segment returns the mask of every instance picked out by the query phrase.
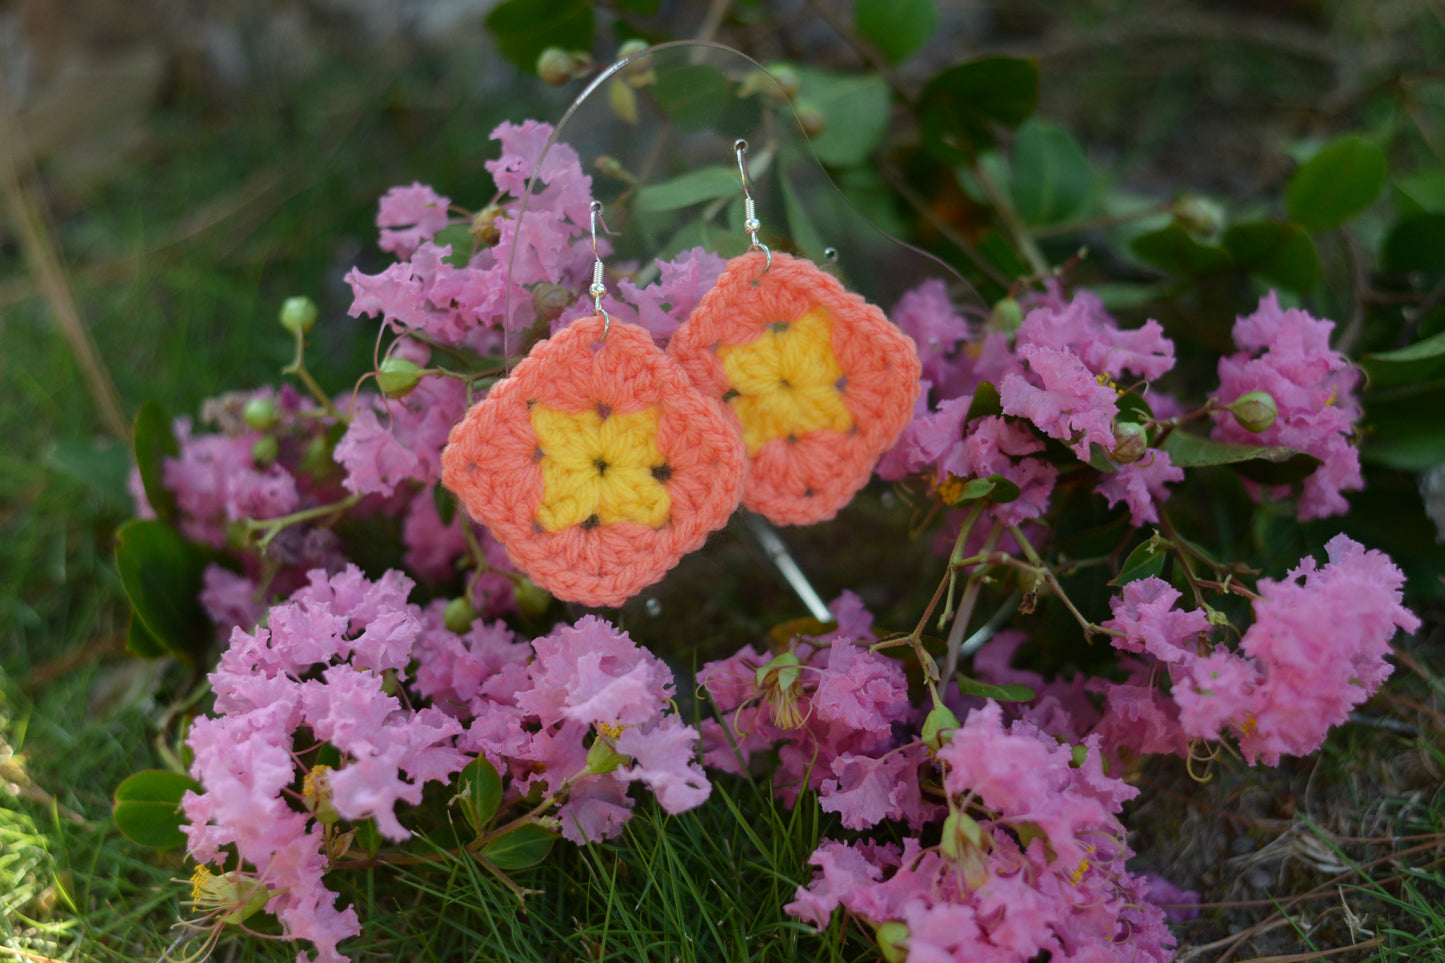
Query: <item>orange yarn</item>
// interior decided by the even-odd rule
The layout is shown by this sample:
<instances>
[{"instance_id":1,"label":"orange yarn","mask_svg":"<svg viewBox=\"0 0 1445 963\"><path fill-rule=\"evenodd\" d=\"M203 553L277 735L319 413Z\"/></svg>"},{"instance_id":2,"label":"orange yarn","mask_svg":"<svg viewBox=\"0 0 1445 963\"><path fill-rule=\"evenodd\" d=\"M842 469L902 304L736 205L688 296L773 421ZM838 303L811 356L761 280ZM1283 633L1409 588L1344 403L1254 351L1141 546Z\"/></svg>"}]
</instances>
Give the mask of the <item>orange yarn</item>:
<instances>
[{"instance_id":1,"label":"orange yarn","mask_svg":"<svg viewBox=\"0 0 1445 963\"><path fill-rule=\"evenodd\" d=\"M763 252L750 252L734 259L672 339L668 349L703 393L717 399L745 440L749 461L742 504L779 524L804 524L832 518L867 481L877 460L909 422L920 388L921 366L913 340L889 322L883 312L804 259L773 252L769 269Z\"/></svg>"},{"instance_id":2,"label":"orange yarn","mask_svg":"<svg viewBox=\"0 0 1445 963\"><path fill-rule=\"evenodd\" d=\"M585 604L616 606L659 578L727 521L739 502L745 465L744 444L716 406L694 388L682 369L655 346L649 334L639 326L613 322L603 339L603 318L596 316L576 322L533 348L530 354L453 428L442 456L443 480L473 518L490 528L519 568L556 597Z\"/></svg>"}]
</instances>

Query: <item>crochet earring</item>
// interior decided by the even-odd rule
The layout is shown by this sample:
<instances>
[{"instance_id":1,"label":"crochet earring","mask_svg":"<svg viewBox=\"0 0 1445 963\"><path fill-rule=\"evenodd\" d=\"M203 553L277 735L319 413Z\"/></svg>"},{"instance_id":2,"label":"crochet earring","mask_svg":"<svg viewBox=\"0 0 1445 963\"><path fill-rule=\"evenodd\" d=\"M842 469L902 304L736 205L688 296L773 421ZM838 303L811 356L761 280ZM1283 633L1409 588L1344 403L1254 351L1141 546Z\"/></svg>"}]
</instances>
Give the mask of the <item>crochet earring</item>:
<instances>
[{"instance_id":1,"label":"crochet earring","mask_svg":"<svg viewBox=\"0 0 1445 963\"><path fill-rule=\"evenodd\" d=\"M915 344L876 307L807 260L772 251L758 239L759 229L746 166L747 141L739 139L734 144L744 195L745 229L751 240L748 252L731 260L716 283L674 335L668 349L702 392L717 400L744 439L748 460L742 505L778 524L805 524L832 518L868 480L879 457L891 446L911 418L920 387L921 367Z\"/></svg>"},{"instance_id":2,"label":"crochet earring","mask_svg":"<svg viewBox=\"0 0 1445 963\"><path fill-rule=\"evenodd\" d=\"M743 444L714 403L697 392L682 369L656 346L645 328L612 320L600 303L605 289L596 233L602 204L592 201L593 280L589 290L597 312L541 342L453 428L442 457L444 481L472 518L487 526L503 545L514 564L540 586L563 600L614 607L658 579L725 522L738 505L745 464Z\"/></svg>"}]
</instances>

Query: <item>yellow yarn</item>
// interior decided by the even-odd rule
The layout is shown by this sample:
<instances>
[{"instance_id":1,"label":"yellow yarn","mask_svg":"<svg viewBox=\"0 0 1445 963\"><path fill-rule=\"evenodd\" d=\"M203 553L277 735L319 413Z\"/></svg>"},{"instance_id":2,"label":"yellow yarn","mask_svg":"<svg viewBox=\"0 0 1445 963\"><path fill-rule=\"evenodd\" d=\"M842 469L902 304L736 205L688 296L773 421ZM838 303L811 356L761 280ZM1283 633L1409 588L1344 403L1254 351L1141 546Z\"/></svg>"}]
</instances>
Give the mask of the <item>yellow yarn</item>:
<instances>
[{"instance_id":1,"label":"yellow yarn","mask_svg":"<svg viewBox=\"0 0 1445 963\"><path fill-rule=\"evenodd\" d=\"M657 443L658 411L656 407L622 415L594 408L575 414L534 403L530 412L530 421L537 436L544 493L534 519L544 531L553 532L575 525L596 526L625 520L659 528L668 522L671 505L666 488L667 468Z\"/></svg>"},{"instance_id":2,"label":"yellow yarn","mask_svg":"<svg viewBox=\"0 0 1445 963\"><path fill-rule=\"evenodd\" d=\"M728 401L739 418L748 455L752 456L768 442L781 437L799 437L809 432L824 429L842 433L853 429L853 419L843 404L838 384L843 373L831 347L832 326L826 310L816 307L791 323L781 322L770 326L759 338L745 345L721 345L717 351L734 394Z\"/></svg>"}]
</instances>

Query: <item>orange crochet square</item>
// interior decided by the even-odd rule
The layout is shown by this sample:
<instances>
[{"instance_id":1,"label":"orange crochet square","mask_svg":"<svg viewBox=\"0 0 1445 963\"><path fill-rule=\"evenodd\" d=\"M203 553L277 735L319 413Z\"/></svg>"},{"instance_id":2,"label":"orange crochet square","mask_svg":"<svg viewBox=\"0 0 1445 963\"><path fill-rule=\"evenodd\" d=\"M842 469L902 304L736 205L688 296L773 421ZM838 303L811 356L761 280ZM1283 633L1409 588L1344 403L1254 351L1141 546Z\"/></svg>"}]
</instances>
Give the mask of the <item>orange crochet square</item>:
<instances>
[{"instance_id":1,"label":"orange crochet square","mask_svg":"<svg viewBox=\"0 0 1445 963\"><path fill-rule=\"evenodd\" d=\"M558 598L590 605L618 605L657 580L726 521L738 504L745 463L743 443L717 406L697 392L681 368L656 347L647 331L634 325L612 323L604 339L602 317L580 320L540 344L452 429L443 457L443 481L473 518L490 528L517 567Z\"/></svg>"},{"instance_id":2,"label":"orange crochet square","mask_svg":"<svg viewBox=\"0 0 1445 963\"><path fill-rule=\"evenodd\" d=\"M770 268L763 252L751 252L734 259L673 338L668 348L702 392L718 400L745 440L749 461L742 504L779 524L803 524L829 519L868 481L877 460L909 422L920 388L921 366L914 343L878 309L806 260L774 252Z\"/></svg>"}]
</instances>

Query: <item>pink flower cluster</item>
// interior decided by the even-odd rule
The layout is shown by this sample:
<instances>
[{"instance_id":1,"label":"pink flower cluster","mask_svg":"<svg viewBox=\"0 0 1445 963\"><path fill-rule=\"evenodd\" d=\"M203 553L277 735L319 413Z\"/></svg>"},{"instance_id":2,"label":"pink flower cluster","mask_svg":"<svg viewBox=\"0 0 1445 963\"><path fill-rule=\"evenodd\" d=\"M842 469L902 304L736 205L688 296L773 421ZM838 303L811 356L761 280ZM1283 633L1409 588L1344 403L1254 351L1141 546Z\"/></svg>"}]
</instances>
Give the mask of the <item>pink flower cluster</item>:
<instances>
[{"instance_id":1,"label":"pink flower cluster","mask_svg":"<svg viewBox=\"0 0 1445 963\"><path fill-rule=\"evenodd\" d=\"M938 750L922 759L927 771L940 771L947 805L940 843L926 846L918 836L907 836L902 843L824 841L809 860L820 871L785 909L822 930L838 906L873 927L880 943L923 961L1022 960L1048 950L1054 959L1097 960L1124 958L1167 960L1173 943L1163 911L1148 900L1149 881L1124 868L1131 853L1115 813L1138 791L1104 774L1096 738L1076 751L1026 721L1004 726L999 704L990 702L970 713L961 727L945 734ZM903 777L915 782L924 777L916 768Z\"/></svg>"},{"instance_id":2,"label":"pink flower cluster","mask_svg":"<svg viewBox=\"0 0 1445 963\"><path fill-rule=\"evenodd\" d=\"M1098 736L1085 743L1083 758L1029 721L1004 728L997 703L982 704L933 751L920 736L921 715L910 701L901 663L860 646L871 639L870 619L855 596L846 595L831 606L839 626L823 637L798 637L770 658L749 646L729 659L707 664L698 675L721 719L703 722L705 763L723 771L746 773L764 758L777 758L772 778L776 793L791 803L805 789L816 790L821 809L839 814L843 828L867 832L895 820L913 831L901 846L865 839L855 843L824 841L810 860L821 872L786 910L822 930L838 906L877 929L879 940L907 950L909 960L1025 959L1046 948L1067 959L1102 959L1131 949L1146 959L1164 959L1171 941L1162 912L1147 901L1148 881L1124 871L1129 851L1115 813L1137 791L1102 772ZM946 842L925 847L921 837L935 834L941 820ZM942 798L924 787L942 778Z\"/></svg>"},{"instance_id":3,"label":"pink flower cluster","mask_svg":"<svg viewBox=\"0 0 1445 963\"><path fill-rule=\"evenodd\" d=\"M434 603L424 611L425 627L417 648L419 664L415 690L466 725L456 744L467 752L487 758L507 780L508 799L517 800L538 788L566 798L555 816L562 836L578 844L613 837L620 832L634 804L627 793L630 782L643 782L667 812L678 813L702 804L711 788L694 756L699 733L666 710L676 690L673 675L666 665L607 622L589 615L529 644L517 641L503 624L477 622L461 637L442 626L442 603Z\"/></svg>"},{"instance_id":4,"label":"pink flower cluster","mask_svg":"<svg viewBox=\"0 0 1445 963\"><path fill-rule=\"evenodd\" d=\"M370 818L385 838L402 841L411 834L398 817L398 806L419 804L426 782L447 781L476 755L484 755L506 778L507 801L516 802L535 791L561 804L548 820L567 838L579 843L616 836L630 814L629 784L640 781L671 814L691 809L706 800L711 788L695 756L699 733L669 712L675 681L666 666L609 624L591 616L529 643L516 640L502 624L477 622L461 637L445 628L440 600L423 609L406 601L413 583L394 569L373 583L353 565L333 577L314 570L307 585L270 610L268 624L249 633L237 628L210 681L216 696L214 715L199 717L190 728L191 772L205 790L183 798L190 852L196 860L234 871L244 868L270 896L265 907L279 918L289 938L310 940L322 961L344 960L336 944L360 929L354 909L336 910L337 895L322 881L334 850L331 826ZM436 703L418 710L405 701L403 683ZM298 802L292 787L300 781L307 787Z\"/></svg>"},{"instance_id":5,"label":"pink flower cluster","mask_svg":"<svg viewBox=\"0 0 1445 963\"><path fill-rule=\"evenodd\" d=\"M1261 390L1273 397L1278 413L1272 425L1259 433L1246 430L1228 410L1215 410L1213 436L1219 440L1244 444L1283 445L1318 457L1322 463L1305 481L1297 510L1301 521L1345 513L1349 506L1340 492L1363 488L1358 452L1350 440L1361 410L1354 394L1359 375L1345 357L1328 345L1334 323L1314 318L1301 309L1281 309L1273 291L1264 297L1254 314L1237 319L1232 335L1239 352L1219 360L1220 387L1213 398L1224 407L1247 393Z\"/></svg>"},{"instance_id":6,"label":"pink flower cluster","mask_svg":"<svg viewBox=\"0 0 1445 963\"><path fill-rule=\"evenodd\" d=\"M1236 650L1216 641L1204 610L1178 608L1179 592L1157 577L1129 583L1112 603L1114 617L1103 625L1119 634L1112 640L1117 648L1143 656L1129 683L1096 683L1106 697L1107 711L1095 731L1109 745L1137 752L1186 752L1190 740L1216 740L1231 732L1248 762L1277 764L1281 755L1304 755L1319 749L1329 729L1345 721L1350 711L1370 697L1390 674L1389 643L1397 628L1413 632L1420 620L1401 604L1404 576L1386 556L1339 534L1326 545L1328 562L1322 566L1308 556L1282 580L1261 579L1253 605L1253 621L1243 632ZM1158 676L1173 681L1167 696L1148 681Z\"/></svg>"},{"instance_id":7,"label":"pink flower cluster","mask_svg":"<svg viewBox=\"0 0 1445 963\"><path fill-rule=\"evenodd\" d=\"M918 341L935 400L931 409L921 402L919 412L878 468L881 477L895 479L918 474L939 486L950 477L965 479L1000 474L1022 490L1016 501L991 507L995 518L1011 525L1044 515L1059 470L1043 457L1046 437L1066 443L1079 460L1090 461L1092 445L1108 451L1115 446L1114 423L1120 412L1118 379L1129 373L1152 381L1174 367L1173 346L1155 320L1136 330L1121 330L1096 297L1085 291L1066 299L1057 285L1029 299L1030 308L1016 332L988 331L977 348L960 343L968 334L967 324L954 312L940 283L932 282L905 296L896 310L899 321ZM1144 456L1110 463L1097 488L1110 504L1127 503L1135 525L1158 520L1156 504L1168 497L1167 485L1184 477L1165 451L1150 448ZM979 383L996 385L1003 414L984 414L964 423ZM1159 396L1142 386L1132 390L1152 400Z\"/></svg>"},{"instance_id":8,"label":"pink flower cluster","mask_svg":"<svg viewBox=\"0 0 1445 963\"><path fill-rule=\"evenodd\" d=\"M896 728L917 721L901 663L871 652L857 643L871 640L870 619L857 597L847 593L831 606L839 625L829 636L793 638L784 651L769 657L748 646L726 660L705 664L697 676L727 723L706 719L702 725L705 764L720 771L745 774L755 759L777 750L778 764L772 780L780 795L791 804L804 789L817 790L823 810L840 813L845 827L862 829L886 819L899 819L921 826L936 808L924 803L914 774L922 758L922 745L897 738Z\"/></svg>"}]
</instances>

